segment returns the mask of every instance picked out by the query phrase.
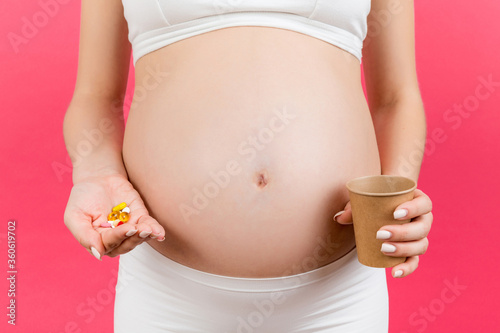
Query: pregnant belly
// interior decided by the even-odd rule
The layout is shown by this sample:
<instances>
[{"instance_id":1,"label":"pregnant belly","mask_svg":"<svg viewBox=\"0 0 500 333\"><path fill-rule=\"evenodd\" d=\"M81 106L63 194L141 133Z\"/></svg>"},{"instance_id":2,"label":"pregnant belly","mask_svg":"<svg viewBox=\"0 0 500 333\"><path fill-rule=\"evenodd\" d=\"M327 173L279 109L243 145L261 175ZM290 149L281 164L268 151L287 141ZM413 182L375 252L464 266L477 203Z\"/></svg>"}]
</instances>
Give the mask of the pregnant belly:
<instances>
[{"instance_id":1,"label":"pregnant belly","mask_svg":"<svg viewBox=\"0 0 500 333\"><path fill-rule=\"evenodd\" d=\"M336 224L331 218L349 201L344 182L354 177L380 173L380 164L373 126L360 83L359 63L354 57L331 45L311 37L281 29L258 27L237 27L218 30L178 42L141 58L136 65L136 89L126 128L123 155L130 180L142 196L150 212L166 229L166 241L162 243L151 241L151 245L167 257L190 267L216 274L245 277L267 277L294 274L320 267L341 257L354 246L353 227Z\"/></svg>"}]
</instances>

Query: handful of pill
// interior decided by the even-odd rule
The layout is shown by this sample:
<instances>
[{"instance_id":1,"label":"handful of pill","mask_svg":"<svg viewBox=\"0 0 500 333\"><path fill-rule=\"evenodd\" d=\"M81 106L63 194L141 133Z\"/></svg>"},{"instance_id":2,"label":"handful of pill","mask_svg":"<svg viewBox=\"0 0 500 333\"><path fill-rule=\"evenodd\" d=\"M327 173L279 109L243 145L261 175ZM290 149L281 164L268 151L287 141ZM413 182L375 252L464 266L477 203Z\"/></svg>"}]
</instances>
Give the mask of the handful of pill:
<instances>
[{"instance_id":1,"label":"handful of pill","mask_svg":"<svg viewBox=\"0 0 500 333\"><path fill-rule=\"evenodd\" d=\"M124 202L112 208L112 212L108 215L108 223L114 228L120 225L125 223L129 220L130 216L130 209Z\"/></svg>"}]
</instances>

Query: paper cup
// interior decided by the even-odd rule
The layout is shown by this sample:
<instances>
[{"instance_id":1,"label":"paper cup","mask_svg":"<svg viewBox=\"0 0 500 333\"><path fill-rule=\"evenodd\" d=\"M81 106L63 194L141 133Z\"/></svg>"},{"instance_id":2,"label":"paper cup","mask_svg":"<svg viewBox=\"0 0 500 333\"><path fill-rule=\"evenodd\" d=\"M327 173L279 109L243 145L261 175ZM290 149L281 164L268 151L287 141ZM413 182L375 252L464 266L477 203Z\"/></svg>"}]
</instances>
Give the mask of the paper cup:
<instances>
[{"instance_id":1,"label":"paper cup","mask_svg":"<svg viewBox=\"0 0 500 333\"><path fill-rule=\"evenodd\" d=\"M358 259L361 264L372 267L378 267L382 268L394 266L405 261L407 257L393 257L385 255L381 251L381 247L384 240L380 240L376 239L376 233L384 225L409 223L411 219L405 220L395 220L393 214L398 205L413 199L416 186L416 181L402 176L381 175L356 178L346 183L346 186L349 191L353 220Z\"/></svg>"}]
</instances>

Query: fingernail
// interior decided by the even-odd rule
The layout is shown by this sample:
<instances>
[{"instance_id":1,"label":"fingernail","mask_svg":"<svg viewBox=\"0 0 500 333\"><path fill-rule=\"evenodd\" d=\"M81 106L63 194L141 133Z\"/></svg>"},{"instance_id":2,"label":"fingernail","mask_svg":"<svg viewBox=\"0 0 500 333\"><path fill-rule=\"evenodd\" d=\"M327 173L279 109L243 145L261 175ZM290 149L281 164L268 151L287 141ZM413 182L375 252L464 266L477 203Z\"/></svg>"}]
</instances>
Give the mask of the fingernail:
<instances>
[{"instance_id":1,"label":"fingernail","mask_svg":"<svg viewBox=\"0 0 500 333\"><path fill-rule=\"evenodd\" d=\"M403 275L403 271L402 270L398 270L394 273L393 277L396 278L397 278Z\"/></svg>"},{"instance_id":2,"label":"fingernail","mask_svg":"<svg viewBox=\"0 0 500 333\"><path fill-rule=\"evenodd\" d=\"M101 260L101 256L97 249L93 247L91 247L91 251L94 256L99 260Z\"/></svg>"},{"instance_id":3,"label":"fingernail","mask_svg":"<svg viewBox=\"0 0 500 333\"><path fill-rule=\"evenodd\" d=\"M392 253L396 251L396 247L395 246L391 244L383 243L381 249L382 252Z\"/></svg>"},{"instance_id":4,"label":"fingernail","mask_svg":"<svg viewBox=\"0 0 500 333\"><path fill-rule=\"evenodd\" d=\"M143 231L138 235L142 238L145 238L149 236L151 233L151 231Z\"/></svg>"},{"instance_id":5,"label":"fingernail","mask_svg":"<svg viewBox=\"0 0 500 333\"><path fill-rule=\"evenodd\" d=\"M393 215L394 215L394 219L397 219L402 218L408 215L408 210L406 209L399 209L395 211Z\"/></svg>"},{"instance_id":6,"label":"fingernail","mask_svg":"<svg viewBox=\"0 0 500 333\"><path fill-rule=\"evenodd\" d=\"M334 215L333 220L336 221L338 221L335 219L346 211L343 210L339 212Z\"/></svg>"},{"instance_id":7,"label":"fingernail","mask_svg":"<svg viewBox=\"0 0 500 333\"><path fill-rule=\"evenodd\" d=\"M378 230L376 234L376 239L389 239L392 235L392 233L386 230Z\"/></svg>"},{"instance_id":8,"label":"fingernail","mask_svg":"<svg viewBox=\"0 0 500 333\"><path fill-rule=\"evenodd\" d=\"M126 233L126 236L129 237L133 235L137 232L137 229L133 229L129 231Z\"/></svg>"},{"instance_id":9,"label":"fingernail","mask_svg":"<svg viewBox=\"0 0 500 333\"><path fill-rule=\"evenodd\" d=\"M163 242L165 239L165 237L161 238L163 239L158 239L160 238L156 239L160 242Z\"/></svg>"}]
</instances>

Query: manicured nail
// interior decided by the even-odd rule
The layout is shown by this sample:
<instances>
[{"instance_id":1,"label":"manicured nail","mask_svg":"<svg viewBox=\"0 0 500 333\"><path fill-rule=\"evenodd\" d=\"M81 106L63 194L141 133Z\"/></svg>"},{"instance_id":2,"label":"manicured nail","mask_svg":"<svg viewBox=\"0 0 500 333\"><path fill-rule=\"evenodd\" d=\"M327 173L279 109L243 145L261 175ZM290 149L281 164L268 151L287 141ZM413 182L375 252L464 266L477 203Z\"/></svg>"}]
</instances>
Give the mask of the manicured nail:
<instances>
[{"instance_id":1,"label":"manicured nail","mask_svg":"<svg viewBox=\"0 0 500 333\"><path fill-rule=\"evenodd\" d=\"M393 277L396 278L401 277L403 275L403 271L402 270L398 270L394 273Z\"/></svg>"},{"instance_id":2,"label":"manicured nail","mask_svg":"<svg viewBox=\"0 0 500 333\"><path fill-rule=\"evenodd\" d=\"M396 251L396 247L395 246L391 244L383 243L381 249L382 252L392 253Z\"/></svg>"},{"instance_id":3,"label":"manicured nail","mask_svg":"<svg viewBox=\"0 0 500 333\"><path fill-rule=\"evenodd\" d=\"M393 215L395 220L396 219L402 218L408 215L408 210L406 209L399 209L395 211Z\"/></svg>"},{"instance_id":4,"label":"manicured nail","mask_svg":"<svg viewBox=\"0 0 500 333\"><path fill-rule=\"evenodd\" d=\"M101 256L97 249L93 247L91 247L91 251L94 256L99 260L101 260Z\"/></svg>"},{"instance_id":5,"label":"manicured nail","mask_svg":"<svg viewBox=\"0 0 500 333\"><path fill-rule=\"evenodd\" d=\"M138 230L137 229L133 229L129 231L126 233L126 236L129 237L135 234Z\"/></svg>"},{"instance_id":6,"label":"manicured nail","mask_svg":"<svg viewBox=\"0 0 500 333\"><path fill-rule=\"evenodd\" d=\"M161 238L163 239L158 238L157 240L160 242L163 242L165 239L165 237Z\"/></svg>"},{"instance_id":7,"label":"manicured nail","mask_svg":"<svg viewBox=\"0 0 500 333\"><path fill-rule=\"evenodd\" d=\"M389 239L392 235L392 233L386 230L378 230L376 234L376 239L382 239L380 240Z\"/></svg>"},{"instance_id":8,"label":"manicured nail","mask_svg":"<svg viewBox=\"0 0 500 333\"><path fill-rule=\"evenodd\" d=\"M141 238L145 238L149 236L151 233L151 231L144 231L139 234L139 235Z\"/></svg>"},{"instance_id":9,"label":"manicured nail","mask_svg":"<svg viewBox=\"0 0 500 333\"><path fill-rule=\"evenodd\" d=\"M335 219L346 211L343 210L339 212L334 215L333 220L336 221L338 221Z\"/></svg>"}]
</instances>

